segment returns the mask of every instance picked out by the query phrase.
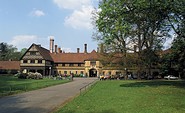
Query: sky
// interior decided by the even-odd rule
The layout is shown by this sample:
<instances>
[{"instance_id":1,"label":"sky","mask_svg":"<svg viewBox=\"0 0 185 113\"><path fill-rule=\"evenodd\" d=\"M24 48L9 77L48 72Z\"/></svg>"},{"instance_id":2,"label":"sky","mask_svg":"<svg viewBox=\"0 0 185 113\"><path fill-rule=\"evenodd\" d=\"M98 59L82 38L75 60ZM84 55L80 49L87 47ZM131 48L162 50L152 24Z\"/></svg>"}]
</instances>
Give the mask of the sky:
<instances>
[{"instance_id":1,"label":"sky","mask_svg":"<svg viewBox=\"0 0 185 113\"><path fill-rule=\"evenodd\" d=\"M54 37L55 43L57 45L67 52L76 52L76 48L80 48L81 53L83 51L85 42L88 46L88 52L90 52L94 49L96 50L98 43L92 39L93 30L92 19L92 13L93 9L98 7L98 0L0 0L0 42L4 42L12 45L18 48L19 52L23 48L29 48L32 43L39 44L43 47L49 49L49 37L52 36Z\"/></svg>"}]
</instances>

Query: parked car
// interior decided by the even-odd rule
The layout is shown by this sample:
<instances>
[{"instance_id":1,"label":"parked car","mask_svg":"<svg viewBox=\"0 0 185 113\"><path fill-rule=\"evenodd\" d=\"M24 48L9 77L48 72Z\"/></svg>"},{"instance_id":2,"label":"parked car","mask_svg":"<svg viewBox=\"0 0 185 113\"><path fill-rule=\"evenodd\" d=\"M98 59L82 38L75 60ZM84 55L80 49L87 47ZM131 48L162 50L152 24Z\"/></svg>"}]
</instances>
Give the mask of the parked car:
<instances>
[{"instance_id":1,"label":"parked car","mask_svg":"<svg viewBox=\"0 0 185 113\"><path fill-rule=\"evenodd\" d=\"M169 76L164 76L164 79L173 80L177 80L179 78L172 75L167 75Z\"/></svg>"},{"instance_id":2,"label":"parked car","mask_svg":"<svg viewBox=\"0 0 185 113\"><path fill-rule=\"evenodd\" d=\"M111 79L111 76L110 75L106 75L105 77L104 75L104 80L109 79Z\"/></svg>"}]
</instances>

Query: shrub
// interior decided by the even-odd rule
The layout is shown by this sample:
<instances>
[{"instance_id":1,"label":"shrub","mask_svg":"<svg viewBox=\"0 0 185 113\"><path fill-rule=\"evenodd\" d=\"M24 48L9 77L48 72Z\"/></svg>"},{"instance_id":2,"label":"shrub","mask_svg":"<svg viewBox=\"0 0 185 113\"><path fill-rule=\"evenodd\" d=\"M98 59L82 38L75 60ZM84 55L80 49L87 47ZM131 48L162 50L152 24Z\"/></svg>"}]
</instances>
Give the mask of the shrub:
<instances>
[{"instance_id":1,"label":"shrub","mask_svg":"<svg viewBox=\"0 0 185 113\"><path fill-rule=\"evenodd\" d=\"M28 73L18 73L14 76L16 76L21 79L42 79L43 77L40 73L36 72L37 73L30 72Z\"/></svg>"},{"instance_id":2,"label":"shrub","mask_svg":"<svg viewBox=\"0 0 185 113\"><path fill-rule=\"evenodd\" d=\"M28 75L27 73L19 73L17 74L18 78L23 79L27 79Z\"/></svg>"},{"instance_id":3,"label":"shrub","mask_svg":"<svg viewBox=\"0 0 185 113\"><path fill-rule=\"evenodd\" d=\"M26 78L31 79L36 79L36 75L32 72L29 72L28 75L28 77Z\"/></svg>"},{"instance_id":4,"label":"shrub","mask_svg":"<svg viewBox=\"0 0 185 113\"><path fill-rule=\"evenodd\" d=\"M37 72L36 73L30 72L28 74L28 79L42 79L43 78L41 74Z\"/></svg>"},{"instance_id":5,"label":"shrub","mask_svg":"<svg viewBox=\"0 0 185 113\"><path fill-rule=\"evenodd\" d=\"M36 79L43 79L43 78L42 74L41 74L37 72L34 74L36 75Z\"/></svg>"}]
</instances>

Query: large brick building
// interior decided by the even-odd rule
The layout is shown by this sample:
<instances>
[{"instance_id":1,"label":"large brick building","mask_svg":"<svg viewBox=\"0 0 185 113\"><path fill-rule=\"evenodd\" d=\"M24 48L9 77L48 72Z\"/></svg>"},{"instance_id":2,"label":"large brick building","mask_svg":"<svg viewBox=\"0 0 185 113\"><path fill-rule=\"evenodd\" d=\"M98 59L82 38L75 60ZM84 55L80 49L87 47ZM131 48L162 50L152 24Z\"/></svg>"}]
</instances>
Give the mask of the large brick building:
<instances>
[{"instance_id":1,"label":"large brick building","mask_svg":"<svg viewBox=\"0 0 185 113\"><path fill-rule=\"evenodd\" d=\"M49 50L48 50L44 48L40 46L42 45L33 44L31 45L22 57L20 61L20 68L22 72L38 72L44 75L62 75L66 74L68 75L72 73L77 75L81 74L85 75L89 77L95 77L101 75L115 75L122 72L123 74L124 69L122 69L114 67L109 67L103 66L100 60L101 55L96 51L94 50L90 52L87 51L87 44L84 44L84 51L80 53L80 48L77 48L77 51L73 53L66 53L64 52L54 44L54 39L50 39L50 46Z\"/></svg>"},{"instance_id":2,"label":"large brick building","mask_svg":"<svg viewBox=\"0 0 185 113\"><path fill-rule=\"evenodd\" d=\"M84 48L83 52L80 52L80 48L77 48L77 51L73 53L66 53L59 48L55 45L54 44L54 39L50 38L50 46L49 50L45 48L44 49L41 45L33 44L29 47L25 53L21 58L20 61L18 61L14 62L10 61L7 63L3 62L2 60L0 63L0 69L2 70L3 68L13 70L20 70L20 72L38 72L42 74L43 75L63 75L65 74L70 75L71 73L79 75L82 74L89 77L95 77L101 75L117 75L121 73L125 73L129 71L136 74L137 73L137 69L133 66L134 67L129 67L127 68L114 65L115 66L107 66L103 65L101 60L102 56L101 54L100 54L102 50L100 48L99 52L98 52L94 50L90 52L87 51L87 44L84 44ZM113 63L117 64L120 62L119 59L115 59ZM158 69L154 69L153 68L152 73L158 71ZM2 65L5 63L6 64L2 69L1 63ZM119 57L122 59L124 56ZM133 56L133 53L129 55Z\"/></svg>"}]
</instances>

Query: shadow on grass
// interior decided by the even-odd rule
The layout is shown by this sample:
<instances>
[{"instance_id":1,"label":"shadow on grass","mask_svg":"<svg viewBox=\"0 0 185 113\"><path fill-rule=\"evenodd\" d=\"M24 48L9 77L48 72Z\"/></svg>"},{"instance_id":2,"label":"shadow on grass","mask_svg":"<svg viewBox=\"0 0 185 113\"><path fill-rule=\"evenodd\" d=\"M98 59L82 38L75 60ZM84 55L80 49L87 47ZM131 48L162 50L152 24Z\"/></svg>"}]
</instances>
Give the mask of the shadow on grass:
<instances>
[{"instance_id":1,"label":"shadow on grass","mask_svg":"<svg viewBox=\"0 0 185 113\"><path fill-rule=\"evenodd\" d=\"M185 80L174 81L170 80L172 81L165 80L161 81L162 80L155 80L151 81L138 81L130 83L125 84L121 84L120 87L154 87L165 86L169 86L181 88L185 88Z\"/></svg>"}]
</instances>

